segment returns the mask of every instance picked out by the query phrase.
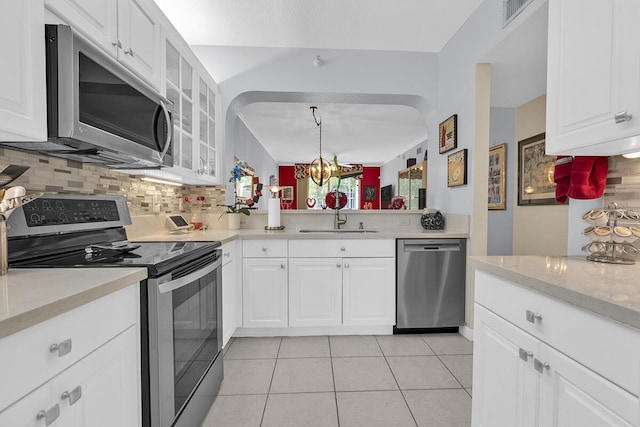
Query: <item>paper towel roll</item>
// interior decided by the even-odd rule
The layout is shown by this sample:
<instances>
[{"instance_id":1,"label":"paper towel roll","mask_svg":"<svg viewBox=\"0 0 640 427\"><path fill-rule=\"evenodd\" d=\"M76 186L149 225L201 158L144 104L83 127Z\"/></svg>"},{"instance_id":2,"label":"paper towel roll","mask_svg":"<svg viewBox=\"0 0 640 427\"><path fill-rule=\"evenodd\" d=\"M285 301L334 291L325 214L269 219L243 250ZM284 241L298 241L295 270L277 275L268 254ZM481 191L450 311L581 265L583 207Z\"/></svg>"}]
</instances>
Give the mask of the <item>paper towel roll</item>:
<instances>
[{"instance_id":1,"label":"paper towel roll","mask_svg":"<svg viewBox=\"0 0 640 427\"><path fill-rule=\"evenodd\" d=\"M280 227L280 198L270 198L268 201L268 227Z\"/></svg>"}]
</instances>

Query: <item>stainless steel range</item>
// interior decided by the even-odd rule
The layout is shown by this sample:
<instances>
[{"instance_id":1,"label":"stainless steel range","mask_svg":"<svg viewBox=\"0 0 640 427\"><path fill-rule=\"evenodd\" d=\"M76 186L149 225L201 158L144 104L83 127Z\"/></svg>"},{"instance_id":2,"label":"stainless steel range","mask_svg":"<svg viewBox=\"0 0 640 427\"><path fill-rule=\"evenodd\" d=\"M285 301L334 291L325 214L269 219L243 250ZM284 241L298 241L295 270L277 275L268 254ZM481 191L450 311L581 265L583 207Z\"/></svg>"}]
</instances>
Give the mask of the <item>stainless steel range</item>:
<instances>
[{"instance_id":1,"label":"stainless steel range","mask_svg":"<svg viewBox=\"0 0 640 427\"><path fill-rule=\"evenodd\" d=\"M123 196L46 195L14 211L7 223L10 267L49 268L80 267L147 267L148 279L141 284L142 388L143 425L157 427L181 426L190 427L201 425L218 391L223 375L222 341L221 252L219 242L128 242L124 226L132 222Z\"/></svg>"}]
</instances>

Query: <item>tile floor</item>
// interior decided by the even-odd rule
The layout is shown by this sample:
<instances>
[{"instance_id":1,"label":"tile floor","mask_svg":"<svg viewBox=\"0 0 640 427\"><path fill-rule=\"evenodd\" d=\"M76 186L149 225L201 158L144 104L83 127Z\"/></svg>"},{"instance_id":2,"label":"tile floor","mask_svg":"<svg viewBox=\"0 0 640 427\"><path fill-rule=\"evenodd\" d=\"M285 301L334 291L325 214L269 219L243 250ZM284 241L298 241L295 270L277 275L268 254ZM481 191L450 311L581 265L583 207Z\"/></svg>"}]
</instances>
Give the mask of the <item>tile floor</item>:
<instances>
[{"instance_id":1,"label":"tile floor","mask_svg":"<svg viewBox=\"0 0 640 427\"><path fill-rule=\"evenodd\" d=\"M458 427L471 426L472 343L458 334L423 335L235 338L225 350L225 377L220 391L202 427L313 427L317 426L338 427L405 427Z\"/></svg>"}]
</instances>

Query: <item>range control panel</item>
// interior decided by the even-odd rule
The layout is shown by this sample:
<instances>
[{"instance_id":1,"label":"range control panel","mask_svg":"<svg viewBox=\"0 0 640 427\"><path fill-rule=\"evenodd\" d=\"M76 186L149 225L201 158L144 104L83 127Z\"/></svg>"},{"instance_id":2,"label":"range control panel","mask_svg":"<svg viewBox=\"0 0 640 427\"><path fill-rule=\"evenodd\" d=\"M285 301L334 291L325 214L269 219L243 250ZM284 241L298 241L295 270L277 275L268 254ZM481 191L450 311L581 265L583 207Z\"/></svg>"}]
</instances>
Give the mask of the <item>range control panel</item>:
<instances>
[{"instance_id":1,"label":"range control panel","mask_svg":"<svg viewBox=\"0 0 640 427\"><path fill-rule=\"evenodd\" d=\"M23 212L25 217L26 225L30 227L46 226L68 224L78 224L97 223L109 221L116 221L120 220L117 204L114 200L92 200L70 199L52 199L43 198L32 201L23 207Z\"/></svg>"}]
</instances>

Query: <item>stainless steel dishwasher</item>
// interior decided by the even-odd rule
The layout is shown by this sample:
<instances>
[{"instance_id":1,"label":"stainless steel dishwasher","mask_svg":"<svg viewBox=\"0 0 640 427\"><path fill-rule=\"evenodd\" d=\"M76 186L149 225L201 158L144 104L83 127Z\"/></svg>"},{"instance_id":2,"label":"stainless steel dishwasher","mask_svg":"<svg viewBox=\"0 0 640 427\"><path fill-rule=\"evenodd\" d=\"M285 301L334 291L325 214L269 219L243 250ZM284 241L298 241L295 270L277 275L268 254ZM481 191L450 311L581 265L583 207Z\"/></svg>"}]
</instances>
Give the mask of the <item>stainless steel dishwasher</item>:
<instances>
[{"instance_id":1,"label":"stainless steel dishwasher","mask_svg":"<svg viewBox=\"0 0 640 427\"><path fill-rule=\"evenodd\" d=\"M409 332L413 329L456 328L464 324L465 304L466 239L398 239L396 243L397 275L397 322L395 332Z\"/></svg>"}]
</instances>

